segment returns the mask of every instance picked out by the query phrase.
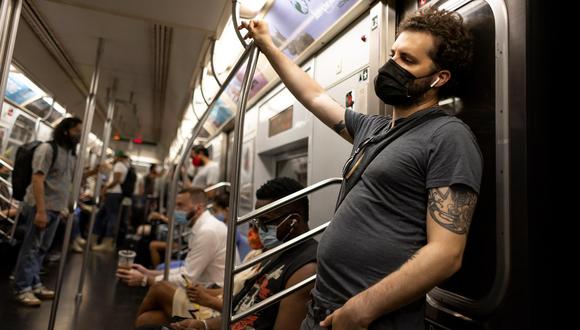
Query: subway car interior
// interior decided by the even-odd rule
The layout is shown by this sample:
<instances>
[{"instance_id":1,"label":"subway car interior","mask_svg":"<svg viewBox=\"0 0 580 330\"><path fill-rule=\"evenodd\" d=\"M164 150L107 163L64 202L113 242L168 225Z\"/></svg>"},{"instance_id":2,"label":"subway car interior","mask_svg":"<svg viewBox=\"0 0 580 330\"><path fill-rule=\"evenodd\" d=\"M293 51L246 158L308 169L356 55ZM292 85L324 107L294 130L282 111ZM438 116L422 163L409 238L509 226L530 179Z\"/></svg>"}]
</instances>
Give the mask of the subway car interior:
<instances>
[{"instance_id":1,"label":"subway car interior","mask_svg":"<svg viewBox=\"0 0 580 330\"><path fill-rule=\"evenodd\" d=\"M537 310L531 275L540 267L530 256L542 212L532 187L543 187L546 181L536 176L544 169L541 151L547 134L539 125L542 115L532 66L539 63L532 50L541 42L536 34L540 8L530 0L170 0L2 0L0 10L0 51L2 55L0 89L3 100L0 116L0 251L0 329L133 329L141 327L145 308L152 301L159 283L180 272L168 317L175 316L177 291L199 308L208 308L191 297L187 274L199 252L196 243L199 220L191 221L191 211L182 221L184 191L197 203L195 189L201 188L199 217L221 218L224 229L220 257L206 257L210 263L221 263L220 281L199 282L220 291L219 305L210 312L220 319L214 323L199 309L188 309L195 322L186 329L296 329L272 315L277 324L259 327L243 320L281 312L294 293L319 286L316 272L267 299L252 300L241 310L235 290L244 271L255 270L254 277L264 276L262 270L308 241L324 243L326 228L332 228L339 195L350 173L345 174L344 163L358 166L356 149L309 109L287 82L257 41L247 35L249 22L266 22L278 54L294 64L344 111L372 118L393 116L395 108L379 99L374 89L385 64L390 63L401 22L423 10L446 10L461 18L472 36L473 63L453 96L439 99L435 105L467 125L475 138L482 157L481 182L459 269L413 298L424 305L420 329L543 329L551 308ZM252 234L262 233L265 218L306 199L306 231L293 235L295 219L283 240L278 233L294 218L280 220L273 239L282 244L271 249L266 246L267 237L258 234L263 254L249 261L254 250ZM259 197L265 186L275 178L288 178L301 188L275 198ZM65 140L73 142L70 152L59 143L59 128L72 118L80 119L64 129ZM367 329L414 329L418 327L381 326L374 322ZM291 317L304 319L306 309L298 308ZM157 329L182 329L165 321ZM329 280L327 271L323 283L341 285L339 279ZM349 325L331 323L334 329L355 329ZM412 291L414 280L398 284ZM352 248L374 242L370 237L367 242L352 242ZM378 249L368 262L386 252ZM49 211L39 217L41 204ZM253 278L241 283L243 292ZM25 186L19 181L27 169ZM74 135L73 126L83 127ZM46 218L48 227L38 225Z\"/></svg>"}]
</instances>

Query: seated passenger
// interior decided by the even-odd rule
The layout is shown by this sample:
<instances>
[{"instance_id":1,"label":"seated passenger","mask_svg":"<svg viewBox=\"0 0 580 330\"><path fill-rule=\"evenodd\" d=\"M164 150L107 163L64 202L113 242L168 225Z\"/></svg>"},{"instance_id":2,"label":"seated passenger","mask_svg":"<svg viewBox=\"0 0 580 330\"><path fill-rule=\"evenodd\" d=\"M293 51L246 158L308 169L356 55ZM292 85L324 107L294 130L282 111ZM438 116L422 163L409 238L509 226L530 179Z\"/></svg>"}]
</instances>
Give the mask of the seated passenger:
<instances>
[{"instance_id":1,"label":"seated passenger","mask_svg":"<svg viewBox=\"0 0 580 330\"><path fill-rule=\"evenodd\" d=\"M228 192L220 192L222 193L217 193L213 199L213 203L211 209L213 215L220 220L227 224L229 219L228 220L229 212L229 196L230 196ZM250 250L250 247L247 238L243 236L240 232L240 228L236 228L236 245L241 259L244 259Z\"/></svg>"},{"instance_id":2,"label":"seated passenger","mask_svg":"<svg viewBox=\"0 0 580 330\"><path fill-rule=\"evenodd\" d=\"M206 209L207 199L203 189L192 187L181 191L176 197L175 218L185 218L189 220L189 226L191 226L191 234L188 241L189 252L188 252L183 266L176 269L171 269L169 277L170 283L183 284L182 274L187 276L193 281L211 284L215 283L219 284L223 283L226 248L227 227L220 221L211 215ZM163 278L163 271L149 270L139 264L134 264L131 270L119 269L116 274L121 280L130 286L143 286L152 285Z\"/></svg>"},{"instance_id":3,"label":"seated passenger","mask_svg":"<svg viewBox=\"0 0 580 330\"><path fill-rule=\"evenodd\" d=\"M239 313L277 293L300 282L316 273L316 242L310 239L256 266L249 277L240 274L234 282L234 313ZM208 290L199 285L192 286L185 289L162 282L151 288L141 307L136 325L141 326L166 322L171 315L177 318L190 317L189 312L195 308L195 304L205 304L214 309L221 309L223 303L219 296L221 290ZM308 225L308 199L304 198L264 215L255 221L265 250L271 249L309 230ZM231 327L235 329L298 329L302 320L306 314L306 305L312 285L309 285L286 297L282 301L243 319ZM303 188L298 182L288 178L277 178L266 182L256 193L256 209L261 207ZM204 329L204 321L188 319L171 325L180 328ZM221 321L219 317L204 320L208 329L219 329ZM240 282L240 278L245 278L243 287L236 289L236 284Z\"/></svg>"}]
</instances>

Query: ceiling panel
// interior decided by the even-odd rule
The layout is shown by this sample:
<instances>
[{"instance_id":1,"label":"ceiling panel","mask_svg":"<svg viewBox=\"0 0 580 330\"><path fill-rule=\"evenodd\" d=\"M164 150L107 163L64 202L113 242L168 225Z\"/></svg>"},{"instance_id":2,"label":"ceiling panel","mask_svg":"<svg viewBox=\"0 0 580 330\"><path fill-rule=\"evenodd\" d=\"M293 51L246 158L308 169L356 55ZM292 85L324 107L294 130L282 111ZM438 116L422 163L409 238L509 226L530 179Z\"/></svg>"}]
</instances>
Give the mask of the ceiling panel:
<instances>
[{"instance_id":1,"label":"ceiling panel","mask_svg":"<svg viewBox=\"0 0 580 330\"><path fill-rule=\"evenodd\" d=\"M115 123L123 135L134 136L139 135L145 140L169 143L177 130L181 114L188 100L193 73L198 62L202 48L210 36L214 35L223 16L229 10L230 2L225 0L169 0L161 2L154 0L63 0L37 1L27 0L37 10L46 26L79 73L84 82L88 87L93 70L98 39L104 39L104 49L98 97L101 105L106 105L106 88L111 86L114 79L118 81L117 98L127 101L133 92L137 113L127 104L119 105ZM167 64L164 68L167 76L165 102L154 110L154 92L154 78L155 58L154 27L157 23L167 27L172 31L170 52L166 54ZM15 59L21 58L22 66L43 79L38 82L56 94L57 100L72 100L79 109L81 117L84 106L84 96L69 83L67 88L58 87L57 76L43 73L58 70L58 64L51 67L34 66L32 62L37 55L24 56L21 51L15 53ZM20 49L23 49L28 40L20 40ZM159 156L163 157L167 150L159 150ZM100 129L94 131L100 133Z\"/></svg>"}]
</instances>

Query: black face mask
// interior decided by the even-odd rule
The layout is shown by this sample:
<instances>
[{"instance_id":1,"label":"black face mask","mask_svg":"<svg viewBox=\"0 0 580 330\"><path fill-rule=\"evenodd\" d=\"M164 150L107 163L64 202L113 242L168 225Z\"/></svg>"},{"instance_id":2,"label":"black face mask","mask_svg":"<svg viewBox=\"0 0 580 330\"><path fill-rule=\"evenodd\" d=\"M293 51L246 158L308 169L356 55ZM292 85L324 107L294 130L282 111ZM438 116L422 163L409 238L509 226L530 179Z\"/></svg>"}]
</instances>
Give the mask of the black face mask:
<instances>
[{"instance_id":1,"label":"black face mask","mask_svg":"<svg viewBox=\"0 0 580 330\"><path fill-rule=\"evenodd\" d=\"M72 135L70 137L70 141L73 146L76 146L76 144L80 143L81 136L80 138L80 136Z\"/></svg>"},{"instance_id":2,"label":"black face mask","mask_svg":"<svg viewBox=\"0 0 580 330\"><path fill-rule=\"evenodd\" d=\"M423 77L416 77L396 63L394 60L390 59L387 63L380 68L377 76L374 81L375 93L384 103L392 105L405 105L413 103L433 86L438 80L431 82L426 78L434 74L432 73Z\"/></svg>"}]
</instances>

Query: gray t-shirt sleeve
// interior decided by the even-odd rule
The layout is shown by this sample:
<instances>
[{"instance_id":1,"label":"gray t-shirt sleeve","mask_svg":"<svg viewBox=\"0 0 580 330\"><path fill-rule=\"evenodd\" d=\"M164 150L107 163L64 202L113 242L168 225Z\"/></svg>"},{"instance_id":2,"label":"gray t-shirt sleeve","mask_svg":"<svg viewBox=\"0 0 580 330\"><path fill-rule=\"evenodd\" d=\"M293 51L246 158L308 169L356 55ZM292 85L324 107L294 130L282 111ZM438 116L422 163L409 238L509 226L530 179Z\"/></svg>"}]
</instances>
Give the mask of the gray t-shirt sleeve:
<instances>
[{"instance_id":1,"label":"gray t-shirt sleeve","mask_svg":"<svg viewBox=\"0 0 580 330\"><path fill-rule=\"evenodd\" d=\"M345 124L348 131L350 135L353 139L353 145L357 145L364 139L374 132L372 131L378 126L385 123L389 121L386 117L374 115L367 115L351 110L346 110L345 115Z\"/></svg>"},{"instance_id":2,"label":"gray t-shirt sleeve","mask_svg":"<svg viewBox=\"0 0 580 330\"><path fill-rule=\"evenodd\" d=\"M35 149L33 157L32 166L32 173L35 174L39 173L47 175L51 165L53 153L52 146L47 143L43 143Z\"/></svg>"},{"instance_id":3,"label":"gray t-shirt sleeve","mask_svg":"<svg viewBox=\"0 0 580 330\"><path fill-rule=\"evenodd\" d=\"M439 187L451 186L457 184L462 184L468 186L479 194L482 172L483 162L482 155L474 136L469 128L461 122L457 121L452 121L443 125L436 130L432 136L428 150L429 151L426 181L426 188L429 189Z\"/></svg>"}]
</instances>

